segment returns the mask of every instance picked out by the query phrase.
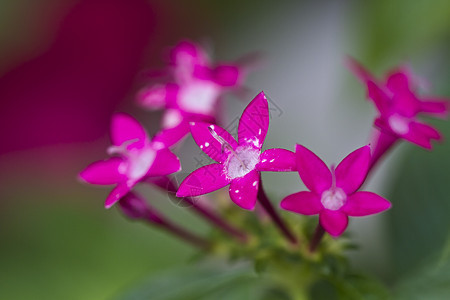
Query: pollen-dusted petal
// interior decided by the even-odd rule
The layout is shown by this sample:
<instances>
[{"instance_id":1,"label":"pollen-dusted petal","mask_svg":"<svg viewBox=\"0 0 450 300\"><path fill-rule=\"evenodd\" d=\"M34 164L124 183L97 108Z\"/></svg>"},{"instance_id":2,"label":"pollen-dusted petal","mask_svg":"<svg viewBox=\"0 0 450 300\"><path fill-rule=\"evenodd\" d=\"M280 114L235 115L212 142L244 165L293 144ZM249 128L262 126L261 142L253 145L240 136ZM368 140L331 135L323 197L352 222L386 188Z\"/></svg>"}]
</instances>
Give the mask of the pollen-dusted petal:
<instances>
[{"instance_id":1,"label":"pollen-dusted petal","mask_svg":"<svg viewBox=\"0 0 450 300\"><path fill-rule=\"evenodd\" d=\"M319 213L323 209L323 205L321 204L320 199L318 195L314 193L306 191L296 193L292 194L286 197L281 201L280 206L282 209L286 210L305 215L314 215Z\"/></svg>"},{"instance_id":2,"label":"pollen-dusted petal","mask_svg":"<svg viewBox=\"0 0 450 300\"><path fill-rule=\"evenodd\" d=\"M176 144L182 140L188 134L190 130L189 123L185 121L183 121L176 126L172 128L163 129L156 134L152 141L155 142L160 142L166 146L164 147L170 147Z\"/></svg>"},{"instance_id":3,"label":"pollen-dusted petal","mask_svg":"<svg viewBox=\"0 0 450 300\"><path fill-rule=\"evenodd\" d=\"M260 156L260 162L257 166L258 171L267 171L282 172L295 171L297 170L296 161L296 157L294 153L288 150L277 148L273 149L269 149L264 151Z\"/></svg>"},{"instance_id":4,"label":"pollen-dusted petal","mask_svg":"<svg viewBox=\"0 0 450 300\"><path fill-rule=\"evenodd\" d=\"M374 193L370 192L363 191L361 192L357 192L352 195L348 197L346 204L342 207L342 211L349 216L353 216L357 217L361 216L365 216L374 214L379 213L388 209L391 207L391 203L387 200L380 196Z\"/></svg>"},{"instance_id":5,"label":"pollen-dusted petal","mask_svg":"<svg viewBox=\"0 0 450 300\"><path fill-rule=\"evenodd\" d=\"M258 172L254 170L242 177L233 179L230 186L229 192L231 200L236 204L242 208L248 210L253 210L256 204L257 199L257 195L260 177Z\"/></svg>"},{"instance_id":6,"label":"pollen-dusted petal","mask_svg":"<svg viewBox=\"0 0 450 300\"><path fill-rule=\"evenodd\" d=\"M422 101L420 103L420 110L421 112L444 118L448 116L449 110L448 111L449 107L450 100L428 99L423 99L422 97Z\"/></svg>"},{"instance_id":7,"label":"pollen-dusted petal","mask_svg":"<svg viewBox=\"0 0 450 300\"><path fill-rule=\"evenodd\" d=\"M331 187L332 183L332 177L331 173L329 169L323 161L311 151L302 145L296 144L296 156L297 170L301 178L304 183L310 190L318 195L321 195L321 193Z\"/></svg>"},{"instance_id":8,"label":"pollen-dusted petal","mask_svg":"<svg viewBox=\"0 0 450 300\"><path fill-rule=\"evenodd\" d=\"M129 115L124 113L117 113L113 115L111 125L111 136L112 144L116 146L120 146L127 142L139 142L141 145L148 141L148 137L146 131L138 121Z\"/></svg>"},{"instance_id":9,"label":"pollen-dusted petal","mask_svg":"<svg viewBox=\"0 0 450 300\"><path fill-rule=\"evenodd\" d=\"M200 122L191 122L190 127L192 135L195 141L202 151L214 160L221 163L227 161L230 145L233 150L237 147L237 143L235 139L224 129L217 125L208 123Z\"/></svg>"},{"instance_id":10,"label":"pollen-dusted petal","mask_svg":"<svg viewBox=\"0 0 450 300\"><path fill-rule=\"evenodd\" d=\"M145 176L161 176L171 174L180 171L181 167L180 162L177 156L167 148L162 149L157 151L156 156L152 165Z\"/></svg>"},{"instance_id":11,"label":"pollen-dusted petal","mask_svg":"<svg viewBox=\"0 0 450 300\"><path fill-rule=\"evenodd\" d=\"M104 185L108 185L115 184L125 179L125 176L119 172L119 167L123 162L122 158L114 157L107 160L97 161L91 164L87 167L79 174L80 178L86 182L91 184Z\"/></svg>"},{"instance_id":12,"label":"pollen-dusted petal","mask_svg":"<svg viewBox=\"0 0 450 300\"><path fill-rule=\"evenodd\" d=\"M129 192L134 184L119 183L111 192L110 192L106 199L105 204L105 208L108 209L121 199L124 196Z\"/></svg>"},{"instance_id":13,"label":"pollen-dusted petal","mask_svg":"<svg viewBox=\"0 0 450 300\"><path fill-rule=\"evenodd\" d=\"M352 194L361 186L365 179L367 174L371 156L370 151L370 146L367 145L358 149L354 151L344 158L341 162L337 167L335 171L336 181L336 186L340 188L348 195Z\"/></svg>"},{"instance_id":14,"label":"pollen-dusted petal","mask_svg":"<svg viewBox=\"0 0 450 300\"><path fill-rule=\"evenodd\" d=\"M245 144L250 144L259 149L261 149L265 139L268 130L269 124L269 117L268 102L264 93L265 92L261 92L250 102L244 111L240 119L238 127L238 140L240 145Z\"/></svg>"},{"instance_id":15,"label":"pollen-dusted petal","mask_svg":"<svg viewBox=\"0 0 450 300\"><path fill-rule=\"evenodd\" d=\"M348 216L340 210L336 211L327 210L323 210L319 216L319 221L321 225L331 236L336 237L340 236L344 232L348 225Z\"/></svg>"},{"instance_id":16,"label":"pollen-dusted petal","mask_svg":"<svg viewBox=\"0 0 450 300\"><path fill-rule=\"evenodd\" d=\"M229 184L230 180L226 177L223 171L223 164L211 164L202 167L189 174L180 185L176 195L179 197L197 196L201 195L206 194L219 189Z\"/></svg>"}]
</instances>

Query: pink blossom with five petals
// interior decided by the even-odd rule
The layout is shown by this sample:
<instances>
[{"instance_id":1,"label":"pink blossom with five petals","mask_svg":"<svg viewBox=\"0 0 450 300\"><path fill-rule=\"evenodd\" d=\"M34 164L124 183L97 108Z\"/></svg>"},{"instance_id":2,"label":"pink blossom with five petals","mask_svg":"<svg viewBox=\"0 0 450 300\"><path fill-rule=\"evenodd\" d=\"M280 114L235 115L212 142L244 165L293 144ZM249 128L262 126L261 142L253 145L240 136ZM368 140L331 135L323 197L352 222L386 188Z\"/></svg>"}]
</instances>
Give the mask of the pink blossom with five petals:
<instances>
[{"instance_id":1,"label":"pink blossom with five petals","mask_svg":"<svg viewBox=\"0 0 450 300\"><path fill-rule=\"evenodd\" d=\"M329 169L323 161L308 149L298 144L295 152L298 172L303 182L310 191L302 191L288 196L283 199L280 204L281 208L286 210L305 215L312 215L319 214L319 221L321 226L331 235L336 237L342 234L347 227L348 223L348 216L356 217L369 215L381 212L390 208L391 204L385 199L375 193L363 191L358 191L365 180L368 171L371 155L369 146L365 146L356 150L343 159L337 167Z\"/></svg>"},{"instance_id":2,"label":"pink blossom with five petals","mask_svg":"<svg viewBox=\"0 0 450 300\"><path fill-rule=\"evenodd\" d=\"M448 113L448 99L440 99L436 97L420 97L416 95L415 91L418 86L417 81L408 69L404 67L393 70L387 74L385 82L380 82L373 77L363 66L353 59L349 59L349 68L361 82L367 85L368 91L368 96L374 103L380 115L375 119L375 125L383 131L428 149L432 149L431 140L441 140L441 135L436 129L429 125L421 122L417 119L418 114L425 114L440 117L446 117Z\"/></svg>"},{"instance_id":3,"label":"pink blossom with five petals","mask_svg":"<svg viewBox=\"0 0 450 300\"><path fill-rule=\"evenodd\" d=\"M150 140L145 130L137 120L127 114L121 113L117 113L112 117L111 132L112 147L111 145L106 152L111 155L117 155L105 160L98 161L91 164L80 173L80 178L87 183L99 185L111 185L115 184L116 186L110 193L105 202L105 207L109 208L129 192L138 182L148 177L167 175L179 171L181 167L177 156L161 143Z\"/></svg>"},{"instance_id":4,"label":"pink blossom with five petals","mask_svg":"<svg viewBox=\"0 0 450 300\"><path fill-rule=\"evenodd\" d=\"M181 184L177 193L177 197L196 196L206 194L226 186L230 184L229 193L232 201L242 208L250 210L254 208L256 203L261 171L296 171L295 153L284 149L269 149L260 153L269 127L269 117L268 102L263 92L260 92L245 109L239 121L238 130L238 142L225 129L213 124L201 122L191 122L191 132L195 141L204 153L217 162L200 168L189 174Z\"/></svg>"},{"instance_id":5,"label":"pink blossom with five petals","mask_svg":"<svg viewBox=\"0 0 450 300\"><path fill-rule=\"evenodd\" d=\"M146 108L154 110L159 109L165 109L162 121L162 131L154 138L169 147L177 143L189 133L189 122L196 121L212 123L216 122L220 99L225 91L240 88L248 70L241 65L224 63L213 64L204 50L198 45L187 41L183 41L173 48L169 55L170 61L169 74L171 78L169 82L151 85L142 89L138 95L138 102Z\"/></svg>"}]
</instances>

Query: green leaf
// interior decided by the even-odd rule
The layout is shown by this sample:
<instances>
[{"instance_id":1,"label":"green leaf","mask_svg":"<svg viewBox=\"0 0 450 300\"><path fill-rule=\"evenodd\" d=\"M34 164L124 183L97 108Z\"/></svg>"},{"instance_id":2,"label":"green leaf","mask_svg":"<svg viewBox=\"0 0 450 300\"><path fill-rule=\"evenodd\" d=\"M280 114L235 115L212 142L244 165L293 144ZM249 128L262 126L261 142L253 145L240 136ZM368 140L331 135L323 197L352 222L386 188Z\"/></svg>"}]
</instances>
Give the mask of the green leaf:
<instances>
[{"instance_id":1,"label":"green leaf","mask_svg":"<svg viewBox=\"0 0 450 300\"><path fill-rule=\"evenodd\" d=\"M204 299L239 299L237 295L246 296L240 299L257 299L251 297L256 293L252 287L259 282L260 282L248 264L229 267L222 265L203 263L180 268L171 271L157 276L153 276L132 290L118 297L117 299L126 300L141 300L145 299L158 300L177 300L181 299L185 300Z\"/></svg>"}]
</instances>

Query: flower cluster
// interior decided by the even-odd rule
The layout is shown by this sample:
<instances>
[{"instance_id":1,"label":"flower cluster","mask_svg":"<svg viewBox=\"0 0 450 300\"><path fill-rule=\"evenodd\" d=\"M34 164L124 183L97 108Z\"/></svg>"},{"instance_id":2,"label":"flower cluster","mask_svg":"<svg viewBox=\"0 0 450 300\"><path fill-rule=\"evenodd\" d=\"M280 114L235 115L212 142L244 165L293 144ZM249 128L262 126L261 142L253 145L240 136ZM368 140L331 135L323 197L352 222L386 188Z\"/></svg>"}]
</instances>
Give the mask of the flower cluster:
<instances>
[{"instance_id":1,"label":"flower cluster","mask_svg":"<svg viewBox=\"0 0 450 300\"><path fill-rule=\"evenodd\" d=\"M357 62L351 58L349 62L350 69L367 88L369 96L379 113L373 123L378 133L372 143L353 151L336 166L328 167L318 156L301 144L295 145L295 152L279 148L263 150L263 146L269 127L269 104L265 94L261 92L248 104L239 120L237 138L216 123L220 118L218 106L224 92L241 87L247 72L245 68L237 64L214 64L202 48L190 42L180 42L170 53L169 65L166 70L170 78L162 83L154 83L142 89L137 98L139 103L147 109L164 109L161 130L151 139L143 127L131 116L121 113L115 114L112 119L111 130L112 146L108 148L108 154L113 155L110 159L93 163L80 173L80 177L89 184L116 185L105 201L106 209L120 200L120 207L127 216L152 222L193 243L205 247L206 241L173 225L132 191L136 184L145 183L164 188L195 207L198 213L214 224L245 242L246 235L221 219L220 212L210 211L193 201L192 197L208 194L229 185L229 198L242 209L252 210L259 204L293 245L299 241L268 199L263 187L261 172L298 172L301 180L309 190L287 195L280 203L281 209L303 215L319 215L318 242L325 231L334 237L340 236L348 226L348 217L360 217L383 212L391 207L390 202L377 194L360 190L373 166L400 138L431 150L431 140L441 140L441 135L436 129L418 120L418 115L425 114L443 117L448 113L448 100L416 96L417 85L411 73L405 68L399 68L389 73L384 83L377 80ZM190 132L198 147L215 162L195 170L177 187L168 175L181 170L179 159L170 149L185 137ZM311 250L315 248L315 242L311 242Z\"/></svg>"}]
</instances>

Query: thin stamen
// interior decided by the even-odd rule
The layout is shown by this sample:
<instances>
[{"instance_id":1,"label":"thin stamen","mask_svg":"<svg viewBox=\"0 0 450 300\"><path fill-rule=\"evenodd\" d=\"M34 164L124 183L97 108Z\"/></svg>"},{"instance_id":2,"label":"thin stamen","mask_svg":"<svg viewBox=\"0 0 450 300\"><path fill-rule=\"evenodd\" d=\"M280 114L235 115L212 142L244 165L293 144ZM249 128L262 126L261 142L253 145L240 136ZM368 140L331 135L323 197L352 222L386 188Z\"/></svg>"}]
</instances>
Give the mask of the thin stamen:
<instances>
[{"instance_id":1,"label":"thin stamen","mask_svg":"<svg viewBox=\"0 0 450 300\"><path fill-rule=\"evenodd\" d=\"M213 137L221 144L221 153L223 153L225 148L227 148L236 158L244 169L248 170L247 166L246 165L240 158L234 150L232 146L222 137L217 134L210 125L208 128L208 129Z\"/></svg>"},{"instance_id":2,"label":"thin stamen","mask_svg":"<svg viewBox=\"0 0 450 300\"><path fill-rule=\"evenodd\" d=\"M137 138L135 139L129 140L124 142L120 145L119 146L113 145L107 148L107 154L111 155L115 154L119 154L124 155L127 153L127 146L139 141L139 139Z\"/></svg>"},{"instance_id":3,"label":"thin stamen","mask_svg":"<svg viewBox=\"0 0 450 300\"><path fill-rule=\"evenodd\" d=\"M335 170L335 166L333 165L331 165L330 170L331 168L332 180L332 184L331 189L334 190L336 189L336 181Z\"/></svg>"}]
</instances>

